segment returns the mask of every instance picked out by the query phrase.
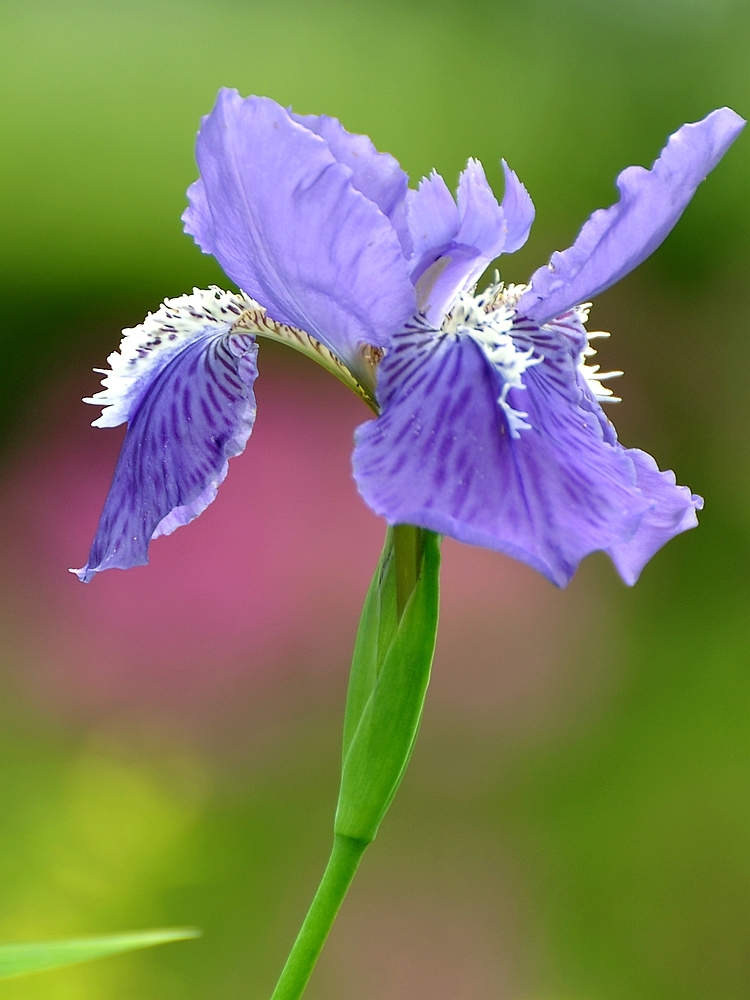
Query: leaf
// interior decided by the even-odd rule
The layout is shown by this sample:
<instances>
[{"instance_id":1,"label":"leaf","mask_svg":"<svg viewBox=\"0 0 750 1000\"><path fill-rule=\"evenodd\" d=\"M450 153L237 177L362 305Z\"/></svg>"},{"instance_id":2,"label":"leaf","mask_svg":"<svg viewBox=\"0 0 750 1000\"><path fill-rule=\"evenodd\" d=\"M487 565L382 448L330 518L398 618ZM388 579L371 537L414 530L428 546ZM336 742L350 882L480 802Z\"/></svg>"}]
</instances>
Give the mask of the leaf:
<instances>
[{"instance_id":1,"label":"leaf","mask_svg":"<svg viewBox=\"0 0 750 1000\"><path fill-rule=\"evenodd\" d=\"M0 979L22 976L41 971L85 962L110 955L200 936L200 931L190 928L171 928L74 939L65 939L42 942L0 943Z\"/></svg>"},{"instance_id":2,"label":"leaf","mask_svg":"<svg viewBox=\"0 0 750 1000\"><path fill-rule=\"evenodd\" d=\"M342 778L335 824L335 833L370 843L400 783L416 739L429 680L437 630L439 593L439 535L404 525L389 530L381 560L366 599L355 648L345 721Z\"/></svg>"}]
</instances>

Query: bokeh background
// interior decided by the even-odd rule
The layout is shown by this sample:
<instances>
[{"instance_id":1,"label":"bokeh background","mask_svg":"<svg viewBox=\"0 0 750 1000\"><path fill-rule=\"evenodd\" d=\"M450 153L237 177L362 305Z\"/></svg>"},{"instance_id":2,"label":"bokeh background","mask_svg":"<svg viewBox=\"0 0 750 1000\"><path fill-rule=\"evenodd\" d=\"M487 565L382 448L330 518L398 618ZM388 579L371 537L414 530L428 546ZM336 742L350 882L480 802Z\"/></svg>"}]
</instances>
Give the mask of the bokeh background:
<instances>
[{"instance_id":1,"label":"bokeh background","mask_svg":"<svg viewBox=\"0 0 750 1000\"><path fill-rule=\"evenodd\" d=\"M572 239L591 210L614 201L613 178L628 163L651 164L671 131L723 104L750 112L750 7L745 0L383 0L279 2L2 0L0 4L0 694L0 938L13 940L177 924L203 927L203 939L0 985L7 1000L223 1000L268 997L328 854L348 656L384 528L359 500L349 474L351 432L368 412L333 379L295 355L262 344L257 431L214 504L198 522L153 545L150 567L106 574L85 589L66 570L84 563L122 434L88 428L96 412L82 404L120 333L163 299L224 278L180 230L186 187L194 179L193 136L221 84L271 96L301 112L327 112L395 154L415 180L435 166L453 183L469 155L479 156L499 193L503 155L535 198L538 220L526 248L503 263L503 277L518 281ZM743 135L698 194L664 247L594 306L592 325L615 333L601 351L604 368L624 368L615 416L624 443L645 448L707 500L700 529L673 541L629 591L603 556L590 557L565 592L505 557L445 542L442 631L422 731L408 776L348 898L309 988L309 1000L737 1000L750 996L748 783L750 536L750 355L747 276L750 263L750 141Z\"/></svg>"}]
</instances>

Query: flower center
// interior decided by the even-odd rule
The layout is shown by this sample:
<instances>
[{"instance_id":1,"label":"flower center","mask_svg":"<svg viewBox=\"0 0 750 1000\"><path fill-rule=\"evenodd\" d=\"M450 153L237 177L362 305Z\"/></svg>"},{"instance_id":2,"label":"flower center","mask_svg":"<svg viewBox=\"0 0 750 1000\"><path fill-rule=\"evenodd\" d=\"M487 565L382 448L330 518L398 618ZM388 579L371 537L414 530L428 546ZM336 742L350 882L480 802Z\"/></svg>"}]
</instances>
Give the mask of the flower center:
<instances>
[{"instance_id":1,"label":"flower center","mask_svg":"<svg viewBox=\"0 0 750 1000\"><path fill-rule=\"evenodd\" d=\"M505 412L511 436L518 439L521 431L530 429L526 412L515 408L507 401L510 390L524 390L523 374L528 368L540 363L544 358L534 355L533 347L519 351L513 339L512 334L516 303L525 287L511 285L507 288L497 279L479 295L464 292L460 293L454 307L443 322L442 332L459 337L468 336L479 346L498 375L501 386L498 402Z\"/></svg>"}]
</instances>

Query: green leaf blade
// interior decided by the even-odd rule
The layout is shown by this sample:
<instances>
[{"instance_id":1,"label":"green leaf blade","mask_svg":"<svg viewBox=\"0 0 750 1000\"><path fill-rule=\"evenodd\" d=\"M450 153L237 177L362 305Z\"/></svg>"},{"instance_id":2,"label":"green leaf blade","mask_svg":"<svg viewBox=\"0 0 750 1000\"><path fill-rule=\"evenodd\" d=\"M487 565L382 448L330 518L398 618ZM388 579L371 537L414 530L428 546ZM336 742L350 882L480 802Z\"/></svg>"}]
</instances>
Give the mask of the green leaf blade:
<instances>
[{"instance_id":1,"label":"green leaf blade","mask_svg":"<svg viewBox=\"0 0 750 1000\"><path fill-rule=\"evenodd\" d=\"M169 928L120 934L95 936L86 938L66 939L41 942L0 943L0 980L82 963L108 956L181 940L196 938L202 932L193 928Z\"/></svg>"}]
</instances>

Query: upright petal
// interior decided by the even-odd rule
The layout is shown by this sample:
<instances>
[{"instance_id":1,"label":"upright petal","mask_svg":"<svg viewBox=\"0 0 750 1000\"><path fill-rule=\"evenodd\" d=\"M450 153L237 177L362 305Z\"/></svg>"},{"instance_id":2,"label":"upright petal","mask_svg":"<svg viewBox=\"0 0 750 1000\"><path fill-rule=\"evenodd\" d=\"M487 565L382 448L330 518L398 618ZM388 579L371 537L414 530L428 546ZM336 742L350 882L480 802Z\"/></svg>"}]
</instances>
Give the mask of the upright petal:
<instances>
[{"instance_id":1,"label":"upright petal","mask_svg":"<svg viewBox=\"0 0 750 1000\"><path fill-rule=\"evenodd\" d=\"M215 255L230 278L262 305L273 319L306 331L355 368L362 342L381 346L415 309L415 298L398 235L377 204L354 187L352 169L337 160L323 138L291 118L287 111L269 99L252 97L242 101L236 91L221 90L214 109L203 121L195 148L202 179L190 190L191 204L184 216L185 226L203 249Z\"/></svg>"},{"instance_id":2,"label":"upright petal","mask_svg":"<svg viewBox=\"0 0 750 1000\"><path fill-rule=\"evenodd\" d=\"M518 303L519 311L541 324L612 286L656 250L679 219L699 184L716 165L744 126L746 122L729 108L721 108L699 122L685 125L673 135L650 171L640 166L630 166L617 177L620 201L607 209L594 212L569 250L554 253L548 266L537 269L531 280L531 288Z\"/></svg>"},{"instance_id":3,"label":"upright petal","mask_svg":"<svg viewBox=\"0 0 750 1000\"><path fill-rule=\"evenodd\" d=\"M433 170L429 177L423 177L416 190L409 190L407 194L407 217L413 248L413 256L410 262L410 272L415 283L427 268L448 248L458 231L459 221L458 209L455 201L442 176Z\"/></svg>"},{"instance_id":4,"label":"upright petal","mask_svg":"<svg viewBox=\"0 0 750 1000\"><path fill-rule=\"evenodd\" d=\"M658 550L676 535L697 526L696 511L703 508L703 499L693 494L686 487L678 486L673 471L661 472L651 456L637 449L631 449L626 452L633 462L636 470L638 485L645 497L652 502L652 507L643 517L633 537L627 541L611 547L608 552L624 581L631 586L636 582L644 566Z\"/></svg>"},{"instance_id":5,"label":"upright petal","mask_svg":"<svg viewBox=\"0 0 750 1000\"><path fill-rule=\"evenodd\" d=\"M405 258L410 258L413 248L406 217L406 198L408 187L408 177L394 157L387 153L378 152L369 137L348 132L337 119L324 115L300 115L290 112L290 117L324 139L335 159L352 170L351 185L375 203L391 222L399 237Z\"/></svg>"},{"instance_id":6,"label":"upright petal","mask_svg":"<svg viewBox=\"0 0 750 1000\"><path fill-rule=\"evenodd\" d=\"M638 487L633 463L624 450L605 441L597 418L581 406L574 353L565 338L554 330L535 331L534 347L544 360L524 372L525 391L510 390L511 405L526 412L531 427L513 438L499 398L504 388L480 345L469 336L440 334L414 326L395 337L379 369L379 397L383 415L357 429L354 459L354 477L367 504L391 523L414 523L470 543L497 549L529 564L560 586L566 583L585 554L629 541L650 504Z\"/></svg>"},{"instance_id":7,"label":"upright petal","mask_svg":"<svg viewBox=\"0 0 750 1000\"><path fill-rule=\"evenodd\" d=\"M505 243L503 253L514 253L526 243L535 217L535 209L532 201L525 187L503 158L502 163L505 179L505 189L501 207L504 213L507 230Z\"/></svg>"},{"instance_id":8,"label":"upright petal","mask_svg":"<svg viewBox=\"0 0 750 1000\"><path fill-rule=\"evenodd\" d=\"M168 301L140 327L127 331L120 352L109 357L113 370L105 380L106 390L87 401L108 407L95 423L106 427L128 420L128 428L87 564L75 573L86 583L97 573L108 568L125 568L145 564L150 540L196 518L213 499L228 470L228 459L242 452L252 430L256 412L253 383L257 373L256 360L257 348L250 334L231 331L242 302L230 293L195 291L194 295Z\"/></svg>"},{"instance_id":9,"label":"upright petal","mask_svg":"<svg viewBox=\"0 0 750 1000\"><path fill-rule=\"evenodd\" d=\"M457 201L459 216L459 227L456 236L456 242L475 248L482 259L488 263L502 252L505 247L507 235L507 225L504 211L498 203L488 183L481 163L472 157L458 179Z\"/></svg>"},{"instance_id":10,"label":"upright petal","mask_svg":"<svg viewBox=\"0 0 750 1000\"><path fill-rule=\"evenodd\" d=\"M507 228L504 213L491 190L480 162L472 158L459 178L457 207L440 175L434 172L428 180L423 180L416 192L410 192L407 209L415 252L411 264L412 279L416 285L419 306L433 324L437 325L460 291L475 283L490 261L501 253L505 245Z\"/></svg>"}]
</instances>

